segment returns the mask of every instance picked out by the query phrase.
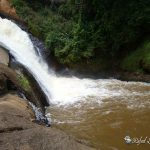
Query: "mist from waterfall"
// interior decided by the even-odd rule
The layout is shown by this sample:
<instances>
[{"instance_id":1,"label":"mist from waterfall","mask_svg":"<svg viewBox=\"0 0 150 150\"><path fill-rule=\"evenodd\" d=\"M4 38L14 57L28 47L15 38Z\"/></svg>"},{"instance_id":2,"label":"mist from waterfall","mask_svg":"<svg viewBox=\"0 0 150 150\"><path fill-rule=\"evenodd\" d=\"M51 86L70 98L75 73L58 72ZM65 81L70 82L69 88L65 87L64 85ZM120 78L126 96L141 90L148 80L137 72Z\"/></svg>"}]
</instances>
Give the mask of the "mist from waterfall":
<instances>
[{"instance_id":1,"label":"mist from waterfall","mask_svg":"<svg viewBox=\"0 0 150 150\"><path fill-rule=\"evenodd\" d=\"M105 97L118 96L122 94L122 95L126 95L126 92L129 92L124 89L119 88L119 90L115 88L113 89L108 88L115 84L119 85L119 87L121 83L123 85L127 83L116 80L101 80L103 79L95 80L89 79L83 78L85 79L80 79L76 77L57 77L54 71L50 68L48 66L44 60L39 56L37 54L34 48L34 46L27 33L24 31L13 22L7 19L4 19L0 18L0 45L5 48L14 56L16 60L26 68L34 77L40 86L42 90L45 94L49 103L54 104L66 105L67 104L72 104L76 102L85 100L85 98L90 97L98 97L100 98L96 99L99 103L101 103L101 99Z\"/></svg>"}]
</instances>

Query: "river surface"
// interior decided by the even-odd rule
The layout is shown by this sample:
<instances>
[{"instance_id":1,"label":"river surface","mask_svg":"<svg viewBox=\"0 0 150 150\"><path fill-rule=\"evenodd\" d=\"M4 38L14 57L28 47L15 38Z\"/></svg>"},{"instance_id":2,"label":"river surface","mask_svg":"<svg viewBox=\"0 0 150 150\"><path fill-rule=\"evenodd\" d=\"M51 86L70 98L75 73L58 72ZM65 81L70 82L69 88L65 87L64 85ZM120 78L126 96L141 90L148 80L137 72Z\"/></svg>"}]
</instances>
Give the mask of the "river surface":
<instances>
[{"instance_id":1,"label":"river surface","mask_svg":"<svg viewBox=\"0 0 150 150\"><path fill-rule=\"evenodd\" d=\"M52 121L54 126L76 137L76 139L82 142L101 150L137 150L135 149L144 150L149 150L150 148L150 94L150 84L137 82L124 82L113 79L100 79L94 81L101 92L96 96L79 97L79 101L72 104L64 105L54 105L49 107L47 111L51 113ZM127 144L124 140L125 136L130 136L131 139L136 138L144 140L146 137L145 144L135 143L131 144ZM65 90L71 90L70 88ZM80 85L78 88L80 89Z\"/></svg>"},{"instance_id":2,"label":"river surface","mask_svg":"<svg viewBox=\"0 0 150 150\"><path fill-rule=\"evenodd\" d=\"M50 112L54 126L76 137L81 142L102 150L133 150L137 149L146 150L150 150L150 139L150 84L136 82L124 82L113 79L100 79L94 80L85 78L81 79L74 76L70 77L57 76L54 71L50 68L37 52L38 47L35 46L30 39L29 35L13 22L10 20L0 18L0 45L8 50L20 64L22 64L33 76L41 87L41 89L45 95L50 106L47 110L47 114ZM132 138L146 138L145 144L136 145L135 143L131 144L126 144L124 139L126 135Z\"/></svg>"}]
</instances>

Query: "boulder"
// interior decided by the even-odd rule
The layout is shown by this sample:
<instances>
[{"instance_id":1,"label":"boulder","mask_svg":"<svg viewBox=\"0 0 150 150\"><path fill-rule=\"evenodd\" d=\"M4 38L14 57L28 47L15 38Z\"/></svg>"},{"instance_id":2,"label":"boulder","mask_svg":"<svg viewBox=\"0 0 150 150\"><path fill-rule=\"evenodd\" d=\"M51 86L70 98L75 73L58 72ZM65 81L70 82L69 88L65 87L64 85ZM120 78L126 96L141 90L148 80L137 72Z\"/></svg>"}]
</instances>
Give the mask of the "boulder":
<instances>
[{"instance_id":1,"label":"boulder","mask_svg":"<svg viewBox=\"0 0 150 150\"><path fill-rule=\"evenodd\" d=\"M44 94L42 92L40 88L37 83L36 83L34 79L29 78L29 84L28 86L31 87L28 90L24 87L23 86L22 80L28 80L28 79L24 79L20 80L19 75L12 69L5 65L0 63L0 95L4 94L7 92L5 91L14 90L18 90L24 93L27 99L28 99L37 106L41 108L44 108L45 105L48 105L47 101Z\"/></svg>"},{"instance_id":2,"label":"boulder","mask_svg":"<svg viewBox=\"0 0 150 150\"><path fill-rule=\"evenodd\" d=\"M7 68L9 67L3 64L0 64L0 75L5 77L5 78L13 83L16 87L21 88L20 85L20 84L17 78L17 73L10 68Z\"/></svg>"},{"instance_id":3,"label":"boulder","mask_svg":"<svg viewBox=\"0 0 150 150\"><path fill-rule=\"evenodd\" d=\"M7 88L6 77L4 75L0 74L0 95L1 95L7 92Z\"/></svg>"},{"instance_id":4,"label":"boulder","mask_svg":"<svg viewBox=\"0 0 150 150\"><path fill-rule=\"evenodd\" d=\"M30 107L27 103L27 102L20 98L15 95L9 94L0 98L0 149L3 150L7 149L10 150L90 150L94 149L84 145L79 143L73 139L73 138L61 131L52 127L50 128L43 126L37 124L31 121L34 119L34 115Z\"/></svg>"},{"instance_id":5,"label":"boulder","mask_svg":"<svg viewBox=\"0 0 150 150\"><path fill-rule=\"evenodd\" d=\"M15 8L11 6L10 2L8 1L10 0L0 0L0 12L9 16L12 18L17 19L19 19L19 17L17 16Z\"/></svg>"},{"instance_id":6,"label":"boulder","mask_svg":"<svg viewBox=\"0 0 150 150\"><path fill-rule=\"evenodd\" d=\"M12 85L16 88L18 87L18 88L20 87L19 83L17 79L17 75L12 69L8 68L9 67L5 65L0 63L0 95L2 95L6 93L7 91L8 93L9 87L9 86L13 86Z\"/></svg>"},{"instance_id":7,"label":"boulder","mask_svg":"<svg viewBox=\"0 0 150 150\"><path fill-rule=\"evenodd\" d=\"M9 60L9 55L6 50L1 47L0 48L0 63L4 64L8 66Z\"/></svg>"}]
</instances>

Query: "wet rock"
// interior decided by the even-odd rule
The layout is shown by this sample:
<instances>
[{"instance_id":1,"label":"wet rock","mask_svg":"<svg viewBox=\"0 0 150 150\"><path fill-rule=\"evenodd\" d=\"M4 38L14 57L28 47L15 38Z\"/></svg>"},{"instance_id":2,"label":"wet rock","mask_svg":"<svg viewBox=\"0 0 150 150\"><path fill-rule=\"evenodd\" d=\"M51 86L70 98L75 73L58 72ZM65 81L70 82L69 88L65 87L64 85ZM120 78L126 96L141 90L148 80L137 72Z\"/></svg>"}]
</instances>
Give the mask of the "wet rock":
<instances>
[{"instance_id":1,"label":"wet rock","mask_svg":"<svg viewBox=\"0 0 150 150\"><path fill-rule=\"evenodd\" d=\"M7 90L6 77L4 75L0 74L0 95L1 95L7 92Z\"/></svg>"},{"instance_id":2,"label":"wet rock","mask_svg":"<svg viewBox=\"0 0 150 150\"><path fill-rule=\"evenodd\" d=\"M41 89L39 85L32 75L28 72L26 71L28 70L24 70L23 72L24 74L27 78L30 83L31 90L25 93L27 98L31 100L31 102L32 102L37 106L41 108L44 108L44 106L49 106L48 100L47 100L45 95L43 91Z\"/></svg>"},{"instance_id":3,"label":"wet rock","mask_svg":"<svg viewBox=\"0 0 150 150\"><path fill-rule=\"evenodd\" d=\"M9 68L5 65L4 64L0 64L0 75L5 77L7 80L8 82L8 80L12 82L13 83L15 87L20 88L21 88L19 82L17 78L17 76L16 72Z\"/></svg>"},{"instance_id":4,"label":"wet rock","mask_svg":"<svg viewBox=\"0 0 150 150\"><path fill-rule=\"evenodd\" d=\"M4 64L0 64L0 95L6 94L6 92L9 92L7 91L14 89L12 90L16 89L14 90L18 89L16 88L20 89L20 85L17 79L17 75L13 70L9 68L5 65Z\"/></svg>"},{"instance_id":5,"label":"wet rock","mask_svg":"<svg viewBox=\"0 0 150 150\"><path fill-rule=\"evenodd\" d=\"M4 64L8 66L9 60L9 55L6 50L0 47L0 63Z\"/></svg>"},{"instance_id":6,"label":"wet rock","mask_svg":"<svg viewBox=\"0 0 150 150\"><path fill-rule=\"evenodd\" d=\"M20 81L19 74L18 74L12 69L3 64L0 64L0 94L5 94L6 92L7 91L12 90L16 91L20 91L24 93L27 98L28 99L38 107L43 108L44 108L45 105L48 105L47 101L45 97L45 96L40 89L40 88L33 78L32 78L28 76L28 79L24 78L21 80ZM23 85L22 80L28 80L29 80L29 84L30 88L28 89L26 89Z\"/></svg>"},{"instance_id":7,"label":"wet rock","mask_svg":"<svg viewBox=\"0 0 150 150\"><path fill-rule=\"evenodd\" d=\"M130 72L121 72L116 75L118 77L116 78L124 81L132 81L145 82L150 83L150 74L146 74L136 73L132 72L134 73Z\"/></svg>"},{"instance_id":8,"label":"wet rock","mask_svg":"<svg viewBox=\"0 0 150 150\"><path fill-rule=\"evenodd\" d=\"M0 149L3 150L7 149L10 150L91 150L93 149L89 147L81 144L76 141L71 137L67 135L63 132L54 128L48 128L37 124L30 121L34 119L34 115L29 105L22 99L16 96L16 95L9 94L5 96L0 98Z\"/></svg>"}]
</instances>

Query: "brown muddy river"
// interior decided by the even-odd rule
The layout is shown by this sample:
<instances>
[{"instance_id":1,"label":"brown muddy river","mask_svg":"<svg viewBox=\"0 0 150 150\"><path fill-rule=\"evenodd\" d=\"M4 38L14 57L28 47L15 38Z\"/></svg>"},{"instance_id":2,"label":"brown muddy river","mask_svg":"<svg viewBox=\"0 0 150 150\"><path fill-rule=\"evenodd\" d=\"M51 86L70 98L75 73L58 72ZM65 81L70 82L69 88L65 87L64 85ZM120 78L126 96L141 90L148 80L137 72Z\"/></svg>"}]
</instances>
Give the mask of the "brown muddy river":
<instances>
[{"instance_id":1,"label":"brown muddy river","mask_svg":"<svg viewBox=\"0 0 150 150\"><path fill-rule=\"evenodd\" d=\"M99 80L91 81L96 83L96 87L100 89L99 94L85 96L80 98L80 100L75 102L76 103L61 105L54 105L48 108L48 113L50 111L53 122L53 126L58 128L73 136L78 140L97 149L104 150L150 150L150 84L146 83L134 82L124 82L112 79L109 80ZM126 143L124 137L129 136L131 140L129 145ZM70 88L65 90L71 90Z\"/></svg>"},{"instance_id":2,"label":"brown muddy river","mask_svg":"<svg viewBox=\"0 0 150 150\"><path fill-rule=\"evenodd\" d=\"M0 18L0 45L8 50L17 61L30 71L39 84L42 90L51 104L47 111L51 113L52 120L55 127L59 128L83 142L98 149L105 150L133 150L137 149L146 150L150 149L150 101L150 84L130 82L124 82L113 79L99 79L95 80L91 79L80 79L76 77L72 77L68 78L64 77L58 77L47 65L40 57L35 50L33 45L27 33L21 30L16 24L9 20ZM142 144L134 144L141 138L145 138L145 144L143 140ZM124 139L126 135L131 137L127 139L131 144L126 144Z\"/></svg>"}]
</instances>

